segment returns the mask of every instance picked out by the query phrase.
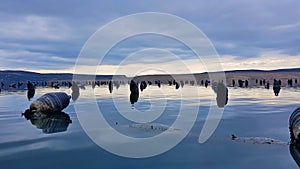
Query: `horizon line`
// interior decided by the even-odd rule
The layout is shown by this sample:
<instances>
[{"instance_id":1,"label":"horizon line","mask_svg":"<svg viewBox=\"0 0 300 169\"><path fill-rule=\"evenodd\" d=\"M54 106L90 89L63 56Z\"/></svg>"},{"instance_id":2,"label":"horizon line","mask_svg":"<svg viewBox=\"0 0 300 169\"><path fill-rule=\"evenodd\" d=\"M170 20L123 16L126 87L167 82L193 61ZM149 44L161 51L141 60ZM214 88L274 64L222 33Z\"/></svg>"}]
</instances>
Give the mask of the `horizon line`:
<instances>
[{"instance_id":1,"label":"horizon line","mask_svg":"<svg viewBox=\"0 0 300 169\"><path fill-rule=\"evenodd\" d=\"M219 71L207 72L201 72L183 73L179 73L161 74L147 74L139 75L137 76L156 75L182 75L197 74L214 73L223 72L227 73L225 72L243 71L259 71L270 72L274 71L287 70L300 69L300 67L295 67L297 68L288 68L270 69L234 69ZM26 72L30 73L45 74L70 74L74 75L74 73L70 72L42 72L31 70L23 70L19 69L11 70L7 70L1 69L0 72ZM95 74L95 75L110 76L128 76L125 74ZM77 74L80 75L91 75L93 76L94 74ZM132 77L130 76L129 76L127 77Z\"/></svg>"}]
</instances>

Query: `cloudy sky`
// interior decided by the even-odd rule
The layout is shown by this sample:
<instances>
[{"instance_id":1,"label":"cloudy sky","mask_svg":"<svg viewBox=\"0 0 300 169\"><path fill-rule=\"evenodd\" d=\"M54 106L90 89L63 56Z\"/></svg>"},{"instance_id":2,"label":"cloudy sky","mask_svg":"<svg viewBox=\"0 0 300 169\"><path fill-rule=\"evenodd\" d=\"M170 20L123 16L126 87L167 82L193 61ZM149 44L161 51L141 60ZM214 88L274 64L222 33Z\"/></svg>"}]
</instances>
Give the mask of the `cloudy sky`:
<instances>
[{"instance_id":1,"label":"cloudy sky","mask_svg":"<svg viewBox=\"0 0 300 169\"><path fill-rule=\"evenodd\" d=\"M84 2L79 0L60 1L46 0L41 1L33 0L23 1L9 0L1 3L0 8L0 70L24 70L42 72L74 72L77 59L85 43L96 31L120 17L137 13L150 12L168 13L184 19L199 28L212 44L220 57L220 62L224 70L245 69L263 69L267 70L283 68L293 68L300 67L300 0L254 0L246 2L242 1L226 1L214 0L209 2L198 0L183 1L175 0L148 0L140 1L126 0L88 1ZM192 52L190 48L186 46L179 41L165 36L145 34L145 35L133 36L121 41L111 48L97 68L97 73L102 74L128 74L128 75L166 72L171 73L202 72L209 69L210 64L202 64L196 61L200 56ZM96 69L90 65L86 65L83 69ZM112 29L111 34L123 29L116 30Z\"/></svg>"}]
</instances>

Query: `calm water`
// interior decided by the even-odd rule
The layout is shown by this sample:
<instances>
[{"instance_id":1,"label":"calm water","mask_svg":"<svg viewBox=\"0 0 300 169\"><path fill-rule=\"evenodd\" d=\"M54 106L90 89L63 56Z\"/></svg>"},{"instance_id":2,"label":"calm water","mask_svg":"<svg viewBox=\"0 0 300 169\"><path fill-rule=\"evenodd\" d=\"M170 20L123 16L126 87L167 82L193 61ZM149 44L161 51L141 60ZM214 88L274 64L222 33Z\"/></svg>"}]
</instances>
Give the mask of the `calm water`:
<instances>
[{"instance_id":1,"label":"calm water","mask_svg":"<svg viewBox=\"0 0 300 169\"><path fill-rule=\"evenodd\" d=\"M167 125L172 124L176 118L181 104L181 100L185 100L184 104L191 106L200 106L198 116L193 128L181 143L169 151L154 157L138 159L125 158L112 154L97 146L85 133L81 127L74 110L73 102L63 111L70 116L72 123L68 126L67 131L51 134L47 134L20 115L33 102L27 100L26 91L8 92L1 92L0 97L0 164L2 169L25 168L46 168L80 168L84 169L141 168L191 168L220 169L227 168L234 169L249 168L264 169L268 168L277 169L287 168L292 169L298 167L290 153L289 146L285 145L251 144L232 141L230 137L232 133L242 137L267 137L289 142L288 120L291 113L299 105L300 91L295 89L282 89L279 97L275 97L272 91L258 88L248 89L229 88L229 101L225 109L221 122L211 138L203 144L198 144L198 138L208 111L211 98L216 98L211 89L199 87L200 98L189 96L189 92L194 92L196 87L186 86L182 89L176 90L168 86L163 86L159 90L153 86L140 93L139 101L135 105L135 109L141 111L148 111L154 104L160 111L160 106L164 108L164 112L155 122ZM115 129L124 134L134 137L150 137L160 133L156 131L149 131L127 127L132 123L119 114L114 103L126 106L131 110L128 86L121 86L110 95L106 87L96 87L94 91L100 108L106 119ZM57 90L48 88L37 88L33 100L48 92L61 91L71 94L71 89L63 88ZM94 94L88 85L86 90L81 90L79 100L87 103L91 101L90 95ZM180 99L180 91L188 95ZM88 105L85 111L89 111Z\"/></svg>"}]
</instances>

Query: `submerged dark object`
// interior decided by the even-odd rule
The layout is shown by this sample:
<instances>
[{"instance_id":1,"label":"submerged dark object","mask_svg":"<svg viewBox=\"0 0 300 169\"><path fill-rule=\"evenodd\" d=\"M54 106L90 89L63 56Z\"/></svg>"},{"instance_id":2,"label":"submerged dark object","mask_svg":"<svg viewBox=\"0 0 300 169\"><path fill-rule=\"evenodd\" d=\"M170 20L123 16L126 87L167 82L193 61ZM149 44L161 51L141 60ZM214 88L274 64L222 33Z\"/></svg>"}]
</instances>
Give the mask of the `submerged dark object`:
<instances>
[{"instance_id":1,"label":"submerged dark object","mask_svg":"<svg viewBox=\"0 0 300 169\"><path fill-rule=\"evenodd\" d=\"M59 83L51 83L51 87L53 87L55 89L59 89L60 87L59 88Z\"/></svg>"},{"instance_id":2,"label":"submerged dark object","mask_svg":"<svg viewBox=\"0 0 300 169\"><path fill-rule=\"evenodd\" d=\"M276 78L275 80L274 78L273 89L275 96L278 96L281 88L281 83L280 85L281 82L276 80Z\"/></svg>"},{"instance_id":3,"label":"submerged dark object","mask_svg":"<svg viewBox=\"0 0 300 169\"><path fill-rule=\"evenodd\" d=\"M16 88L16 83L12 83L8 86L11 88Z\"/></svg>"},{"instance_id":4,"label":"submerged dark object","mask_svg":"<svg viewBox=\"0 0 300 169\"><path fill-rule=\"evenodd\" d=\"M55 92L53 93L48 93L43 95L39 98L31 103L30 108L26 110L23 114L25 117L26 118L28 117L38 119L46 116L53 113L60 112L69 105L70 101L70 96L63 92Z\"/></svg>"},{"instance_id":5,"label":"submerged dark object","mask_svg":"<svg viewBox=\"0 0 300 169\"><path fill-rule=\"evenodd\" d=\"M289 145L289 143L287 142L283 142L283 141L271 138L263 137L238 137L234 134L232 134L231 137L232 140L238 142L253 144L265 144L282 145Z\"/></svg>"},{"instance_id":6,"label":"submerged dark object","mask_svg":"<svg viewBox=\"0 0 300 169\"><path fill-rule=\"evenodd\" d=\"M134 128L143 130L148 131L152 130L155 131L153 130L160 131L165 131L169 129L169 126L163 124L157 123L144 123L140 124L136 123L138 124L130 124L129 126L130 128Z\"/></svg>"},{"instance_id":7,"label":"submerged dark object","mask_svg":"<svg viewBox=\"0 0 300 169\"><path fill-rule=\"evenodd\" d=\"M289 127L290 133L291 143L295 143L299 144L300 142L300 107L298 107L298 108L294 110L290 117L289 122Z\"/></svg>"},{"instance_id":8,"label":"submerged dark object","mask_svg":"<svg viewBox=\"0 0 300 169\"><path fill-rule=\"evenodd\" d=\"M51 114L44 116L46 117L38 118L31 118L31 115L30 117L26 119L31 121L32 125L35 125L37 128L42 129L43 133L49 134L54 133L66 131L70 123L72 123L72 120L71 120L69 115L63 112L58 112Z\"/></svg>"},{"instance_id":9,"label":"submerged dark object","mask_svg":"<svg viewBox=\"0 0 300 169\"><path fill-rule=\"evenodd\" d=\"M27 96L28 100L29 100L34 97L35 93L35 85L29 81L28 80L27 87L28 91L27 92Z\"/></svg>"}]
</instances>

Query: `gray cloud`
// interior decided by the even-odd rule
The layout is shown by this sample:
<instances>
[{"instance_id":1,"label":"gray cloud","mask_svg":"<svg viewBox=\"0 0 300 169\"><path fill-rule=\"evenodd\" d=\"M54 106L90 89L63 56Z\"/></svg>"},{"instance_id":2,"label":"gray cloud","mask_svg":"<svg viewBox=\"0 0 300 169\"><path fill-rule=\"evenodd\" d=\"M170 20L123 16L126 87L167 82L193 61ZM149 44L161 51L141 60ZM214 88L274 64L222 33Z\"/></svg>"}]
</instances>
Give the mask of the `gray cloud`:
<instances>
[{"instance_id":1,"label":"gray cloud","mask_svg":"<svg viewBox=\"0 0 300 169\"><path fill-rule=\"evenodd\" d=\"M161 1L157 0L135 1L128 0L124 1L113 0L111 1L98 1L94 0L86 2L78 1L80 0L58 2L49 0L41 1L30 0L25 2L23 1L12 0L1 3L0 10L0 50L7 51L0 56L4 60L0 65L0 69L9 68L13 69L14 64L20 66L17 59L24 57L28 58L25 63L31 63L24 67L27 69L34 68L38 66L51 69L55 67L60 68L69 67L74 62L86 40L99 28L109 22L122 16L139 12L146 12L153 11L169 13L184 18L198 27L205 33L215 46L220 55L230 55L238 57L237 59L244 59L259 58L263 53L275 51L287 56L291 55L295 56L300 54L300 48L298 44L300 43L300 1L296 0L285 1L283 0L275 1L269 0L263 1L255 0L246 2L233 0L225 1L216 0L212 1L198 1L196 0L185 2L177 0L171 0ZM126 46L126 48L151 47L151 43L138 46L132 42L132 46ZM17 53L19 58L8 57L8 53ZM171 42L161 48L175 48ZM116 52L113 56L115 60L122 59Z\"/></svg>"}]
</instances>

